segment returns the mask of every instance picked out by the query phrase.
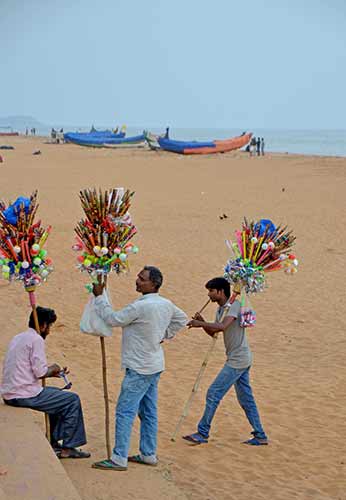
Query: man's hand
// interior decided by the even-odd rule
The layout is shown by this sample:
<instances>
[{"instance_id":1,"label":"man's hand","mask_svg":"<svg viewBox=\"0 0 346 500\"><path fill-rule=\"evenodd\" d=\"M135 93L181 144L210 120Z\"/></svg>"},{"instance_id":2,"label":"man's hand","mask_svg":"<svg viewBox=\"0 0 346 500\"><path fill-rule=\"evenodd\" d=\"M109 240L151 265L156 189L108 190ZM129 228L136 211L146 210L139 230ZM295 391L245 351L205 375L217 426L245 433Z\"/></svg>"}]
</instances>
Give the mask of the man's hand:
<instances>
[{"instance_id":1,"label":"man's hand","mask_svg":"<svg viewBox=\"0 0 346 500\"><path fill-rule=\"evenodd\" d=\"M204 323L205 320L202 315L198 312L197 311L193 317L193 319L200 321L203 321Z\"/></svg>"},{"instance_id":2,"label":"man's hand","mask_svg":"<svg viewBox=\"0 0 346 500\"><path fill-rule=\"evenodd\" d=\"M41 378L53 377L59 377L62 369L61 368L58 364L54 364L50 366L49 365L46 375Z\"/></svg>"},{"instance_id":3,"label":"man's hand","mask_svg":"<svg viewBox=\"0 0 346 500\"><path fill-rule=\"evenodd\" d=\"M201 325L201 321L196 319L192 319L187 323L187 327L190 328L195 328L203 326Z\"/></svg>"},{"instance_id":4,"label":"man's hand","mask_svg":"<svg viewBox=\"0 0 346 500\"><path fill-rule=\"evenodd\" d=\"M61 373L62 372L66 375L70 373L70 369L69 371L68 367L64 367L61 369Z\"/></svg>"},{"instance_id":5,"label":"man's hand","mask_svg":"<svg viewBox=\"0 0 346 500\"><path fill-rule=\"evenodd\" d=\"M97 283L93 283L93 293L95 297L102 295L105 285L103 284Z\"/></svg>"}]
</instances>

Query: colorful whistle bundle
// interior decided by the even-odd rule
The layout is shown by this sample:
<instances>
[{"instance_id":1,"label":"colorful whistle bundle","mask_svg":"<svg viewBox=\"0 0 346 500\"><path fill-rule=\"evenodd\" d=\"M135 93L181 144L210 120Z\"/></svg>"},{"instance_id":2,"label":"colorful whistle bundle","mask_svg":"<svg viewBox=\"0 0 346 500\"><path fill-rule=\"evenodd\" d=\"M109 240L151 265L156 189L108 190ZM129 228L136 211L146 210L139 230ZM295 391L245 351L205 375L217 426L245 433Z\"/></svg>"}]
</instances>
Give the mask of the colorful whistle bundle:
<instances>
[{"instance_id":1,"label":"colorful whistle bundle","mask_svg":"<svg viewBox=\"0 0 346 500\"><path fill-rule=\"evenodd\" d=\"M73 250L83 252L77 259L79 269L88 273L95 278L99 275L107 275L113 270L117 273L128 270L128 255L138 253L138 247L129 241L138 232L133 224L129 212L131 200L134 193L122 188L116 188L105 192L87 189L80 192L80 199L86 218L80 221L75 228L77 236Z\"/></svg>"},{"instance_id":2,"label":"colorful whistle bundle","mask_svg":"<svg viewBox=\"0 0 346 500\"><path fill-rule=\"evenodd\" d=\"M287 274L294 274L297 270L298 262L294 254L289 252L296 240L291 231L287 231L287 226L283 227L276 227L270 220L262 219L258 222L252 221L248 222L245 217L242 229L235 232L236 239L233 243L227 239L226 243L233 253L234 258L229 260L224 269L224 276L232 285L237 284L247 293L255 293L263 290L266 284L265 273L283 269Z\"/></svg>"},{"instance_id":3,"label":"colorful whistle bundle","mask_svg":"<svg viewBox=\"0 0 346 500\"><path fill-rule=\"evenodd\" d=\"M47 279L48 275L53 271L51 259L47 257L47 251L44 246L51 230L51 225L45 229L41 227L41 220L35 223L34 220L38 207L37 202L37 191L35 191L30 198L20 197L12 204L7 207L4 202L0 202L0 266L3 278L9 281L18 280L22 281L25 287L34 287Z\"/></svg>"}]
</instances>

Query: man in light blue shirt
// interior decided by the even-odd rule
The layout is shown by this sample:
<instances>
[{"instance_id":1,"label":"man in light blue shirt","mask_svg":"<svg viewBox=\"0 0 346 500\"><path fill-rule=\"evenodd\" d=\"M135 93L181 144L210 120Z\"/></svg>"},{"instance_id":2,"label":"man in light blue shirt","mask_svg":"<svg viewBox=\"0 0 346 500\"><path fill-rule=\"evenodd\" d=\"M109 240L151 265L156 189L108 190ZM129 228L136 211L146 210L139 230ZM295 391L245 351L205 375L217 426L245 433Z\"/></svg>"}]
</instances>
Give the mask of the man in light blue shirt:
<instances>
[{"instance_id":1,"label":"man in light blue shirt","mask_svg":"<svg viewBox=\"0 0 346 500\"><path fill-rule=\"evenodd\" d=\"M165 368L162 344L164 340L172 338L186 325L187 317L184 312L177 307L170 301L160 296L159 292L163 279L162 274L158 268L151 266L145 266L137 276L136 289L143 296L119 311L114 311L102 295L103 285L94 285L93 292L96 297L95 304L97 314L108 324L114 327L122 327L122 368L126 370L116 408L115 446L110 460L104 460L92 464L94 468L119 471L126 470L128 461L150 465L157 465L156 449L157 445L157 408L158 384L161 373ZM128 457L132 427L137 413L141 421L140 430L140 454Z\"/></svg>"}]
</instances>

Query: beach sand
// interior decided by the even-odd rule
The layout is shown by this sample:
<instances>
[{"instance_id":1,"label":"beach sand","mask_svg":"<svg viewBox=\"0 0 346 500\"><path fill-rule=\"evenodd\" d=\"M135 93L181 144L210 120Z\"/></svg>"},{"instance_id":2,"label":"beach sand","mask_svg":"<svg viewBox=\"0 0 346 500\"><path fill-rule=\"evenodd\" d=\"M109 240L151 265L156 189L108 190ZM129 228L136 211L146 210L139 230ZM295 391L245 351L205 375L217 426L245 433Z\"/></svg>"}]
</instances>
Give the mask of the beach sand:
<instances>
[{"instance_id":1,"label":"beach sand","mask_svg":"<svg viewBox=\"0 0 346 500\"><path fill-rule=\"evenodd\" d=\"M1 144L12 144L16 150L0 152L5 161L0 166L0 198L7 201L39 189L39 215L45 225L54 225L47 246L56 270L38 292L38 304L56 308L58 320L46 344L49 361L69 366L74 389L82 399L92 460L66 461L62 464L84 500L147 499L328 500L346 500L345 392L346 315L344 270L346 159L278 154L253 159L240 152L204 157L185 157L163 152L91 149L70 145L45 145L45 138L1 138ZM139 254L131 259L131 274L109 278L113 306L120 307L137 298L134 284L137 273L145 263L159 266L164 274L162 293L191 315L206 302L205 281L220 274L229 254L224 242L240 226L244 215L250 218L270 218L276 223L288 224L297 237L296 254L300 261L299 272L292 277L279 272L270 274L268 290L252 299L258 318L256 327L248 332L253 353L252 384L263 423L270 440L268 447L248 447L241 442L249 437L250 427L231 390L216 412L209 445L193 447L179 438L174 444L170 439L210 342L210 338L198 329L181 332L175 340L165 345L166 371L161 377L159 399L159 467L153 468L131 464L127 472L116 473L91 470L91 462L105 457L103 395L99 340L79 333L80 316L88 297L84 286L89 280L76 269L76 255L70 250L74 240L73 226L82 216L78 195L80 189L93 186L105 188L124 186L136 191L131 212L138 229ZM25 328L29 309L26 295L20 286L1 283L1 359L11 337ZM220 338L180 434L193 432L203 411L206 389L224 363L224 344ZM122 378L120 367L120 329L115 329L112 338L106 340L109 387L112 417ZM137 421L133 433L132 453L137 453L138 427ZM215 308L209 305L205 316L213 319ZM37 422L43 427L43 417L36 413ZM32 156L35 149L41 149L42 155ZM225 213L228 219L218 218Z\"/></svg>"}]
</instances>

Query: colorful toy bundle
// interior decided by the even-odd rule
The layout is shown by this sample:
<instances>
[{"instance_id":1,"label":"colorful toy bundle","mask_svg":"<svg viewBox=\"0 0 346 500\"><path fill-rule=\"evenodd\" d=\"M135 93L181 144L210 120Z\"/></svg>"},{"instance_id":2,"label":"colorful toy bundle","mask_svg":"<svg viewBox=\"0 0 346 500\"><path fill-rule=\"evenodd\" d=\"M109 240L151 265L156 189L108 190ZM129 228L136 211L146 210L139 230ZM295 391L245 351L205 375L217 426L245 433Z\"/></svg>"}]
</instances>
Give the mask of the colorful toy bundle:
<instances>
[{"instance_id":1,"label":"colorful toy bundle","mask_svg":"<svg viewBox=\"0 0 346 500\"><path fill-rule=\"evenodd\" d=\"M87 217L78 223L75 229L77 234L76 243L72 248L83 253L78 258L78 268L90 274L95 278L100 275L107 275L113 270L118 273L128 270L128 255L138 253L138 247L129 241L138 232L133 224L129 212L131 199L134 193L122 188L116 188L105 192L87 189L80 192L81 205Z\"/></svg>"},{"instance_id":2,"label":"colorful toy bundle","mask_svg":"<svg viewBox=\"0 0 346 500\"><path fill-rule=\"evenodd\" d=\"M287 274L294 274L297 270L298 262L294 254L289 252L294 243L295 239L291 231L287 231L287 226L283 227L276 227L270 220L262 219L258 222L253 221L249 222L244 218L243 229L235 232L236 238L236 242L226 241L227 245L233 251L234 258L229 260L226 265L224 271L225 278L233 285L237 283L244 289L246 293L255 293L263 290L266 284L265 273L276 271L283 269Z\"/></svg>"},{"instance_id":3,"label":"colorful toy bundle","mask_svg":"<svg viewBox=\"0 0 346 500\"><path fill-rule=\"evenodd\" d=\"M22 281L25 287L34 287L47 279L48 276L53 269L51 259L47 257L47 251L44 246L51 230L51 225L46 229L42 228L40 220L35 223L34 220L38 207L37 202L37 191L35 191L30 198L20 197L12 204L7 207L4 202L0 202L0 266L3 278L10 281L17 280Z\"/></svg>"},{"instance_id":4,"label":"colorful toy bundle","mask_svg":"<svg viewBox=\"0 0 346 500\"><path fill-rule=\"evenodd\" d=\"M229 281L232 286L237 285L238 289L242 289L241 310L241 317L240 322L243 327L255 326L256 318L255 312L251 307L247 294L263 291L266 285L266 273L280 270L284 270L288 274L292 274L297 271L298 261L293 253L290 251L294 243L295 239L291 231L287 231L287 227L275 226L270 220L262 219L258 222L252 221L248 222L245 217L242 230L235 231L236 241L232 243L229 239L226 243L233 253L233 258L228 261L224 269L224 277Z\"/></svg>"}]
</instances>

